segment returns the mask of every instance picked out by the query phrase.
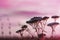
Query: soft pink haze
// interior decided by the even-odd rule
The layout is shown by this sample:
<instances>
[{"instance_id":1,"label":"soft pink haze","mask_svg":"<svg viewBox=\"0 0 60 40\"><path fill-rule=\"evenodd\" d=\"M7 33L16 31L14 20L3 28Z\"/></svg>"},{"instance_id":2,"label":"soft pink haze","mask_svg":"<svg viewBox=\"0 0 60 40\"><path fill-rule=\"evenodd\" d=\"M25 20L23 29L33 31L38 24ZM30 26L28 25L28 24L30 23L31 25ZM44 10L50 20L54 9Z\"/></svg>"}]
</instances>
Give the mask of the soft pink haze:
<instances>
[{"instance_id":1,"label":"soft pink haze","mask_svg":"<svg viewBox=\"0 0 60 40\"><path fill-rule=\"evenodd\" d=\"M46 16L46 15L50 17L50 16L55 15L59 15L60 17L60 0L0 0L0 16L5 15L5 14L8 15L9 15L9 16L11 19L10 18L11 22L15 23L14 22L16 23L17 22L21 22L21 24L27 24L25 23L27 19L28 21L31 17L38 16ZM56 27L55 31L56 29L56 35L59 35L60 34L59 29L60 31L59 27L60 29L59 25L58 27ZM52 34L49 33L50 29L52 28L46 27L46 31L48 32L47 35L50 36ZM18 16L15 18L14 18L13 14L14 15L20 15ZM48 20L48 23L52 21L50 20L52 19ZM60 21L59 22L60 19L58 19L58 21L59 23ZM14 29L14 33L15 31L17 29ZM13 16L13 18L12 20L12 17L10 16ZM14 21L11 21L13 20L14 20ZM31 13L30 14L30 12L31 12ZM21 17L20 18L20 16L21 16ZM14 19L15 19L17 19L15 20ZM19 29L19 28L18 27L18 29ZM47 30L47 28L48 28L48 29ZM48 31L48 30L49 30L49 31Z\"/></svg>"}]
</instances>

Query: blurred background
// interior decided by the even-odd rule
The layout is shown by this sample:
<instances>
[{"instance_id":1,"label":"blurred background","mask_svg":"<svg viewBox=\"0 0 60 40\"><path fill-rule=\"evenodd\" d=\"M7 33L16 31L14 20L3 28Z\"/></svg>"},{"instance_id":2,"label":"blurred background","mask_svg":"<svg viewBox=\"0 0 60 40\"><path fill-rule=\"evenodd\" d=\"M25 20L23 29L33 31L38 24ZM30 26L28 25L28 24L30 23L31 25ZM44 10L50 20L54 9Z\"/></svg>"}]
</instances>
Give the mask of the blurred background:
<instances>
[{"instance_id":1,"label":"blurred background","mask_svg":"<svg viewBox=\"0 0 60 40\"><path fill-rule=\"evenodd\" d=\"M22 25L28 25L29 28L31 28L29 29L31 31L31 34L28 33L27 31L23 32L23 35L25 37L29 36L29 37L32 37L32 35L35 37L37 37L37 33L35 33L35 30L33 29L32 26L29 25L29 24L26 23L26 21L30 20L32 17L38 17L39 16L39 17L44 17L44 16L47 16L50 17L50 18L48 19L47 24L53 22L54 20L51 18L51 16L56 15L60 16L60 0L0 0L0 37L17 37L20 38L21 36L20 34L16 33L17 30L21 29L21 27ZM44 30L46 30L47 31L47 33L45 33L46 34L46 37L50 38L51 36L52 29L46 25L46 26ZM55 28L54 37L57 37L57 36L60 37L60 24ZM60 23L60 18L59 19L57 19L57 22ZM31 35L31 34L33 34Z\"/></svg>"}]
</instances>

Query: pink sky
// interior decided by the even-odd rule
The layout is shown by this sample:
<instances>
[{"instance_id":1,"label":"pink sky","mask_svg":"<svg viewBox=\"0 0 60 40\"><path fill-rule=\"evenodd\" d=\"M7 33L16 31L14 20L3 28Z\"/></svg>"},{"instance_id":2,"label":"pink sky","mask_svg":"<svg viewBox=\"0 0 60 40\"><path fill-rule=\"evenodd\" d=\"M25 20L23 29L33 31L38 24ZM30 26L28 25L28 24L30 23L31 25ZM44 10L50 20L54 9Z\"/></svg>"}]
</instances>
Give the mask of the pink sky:
<instances>
[{"instance_id":1,"label":"pink sky","mask_svg":"<svg viewBox=\"0 0 60 40\"><path fill-rule=\"evenodd\" d=\"M12 13L16 11L35 11L40 12L44 14L49 14L47 15L54 13L52 14L56 14L59 13L60 15L60 1L58 0L0 0L0 7L1 9L0 10L5 11L0 13L4 13L4 12L8 13L12 12ZM7 11L8 9L8 12Z\"/></svg>"}]
</instances>

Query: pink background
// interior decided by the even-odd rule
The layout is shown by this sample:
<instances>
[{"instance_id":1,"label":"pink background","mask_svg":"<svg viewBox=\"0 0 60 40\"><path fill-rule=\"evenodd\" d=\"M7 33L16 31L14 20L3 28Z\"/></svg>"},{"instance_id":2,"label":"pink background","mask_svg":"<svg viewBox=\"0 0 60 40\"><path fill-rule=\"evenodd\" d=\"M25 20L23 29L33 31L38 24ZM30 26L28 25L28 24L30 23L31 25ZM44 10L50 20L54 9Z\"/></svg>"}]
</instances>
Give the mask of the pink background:
<instances>
[{"instance_id":1,"label":"pink background","mask_svg":"<svg viewBox=\"0 0 60 40\"><path fill-rule=\"evenodd\" d=\"M59 15L60 16L60 0L0 0L0 16L4 15L5 14L10 16L10 20L11 20L11 22L13 22L13 23L17 21L20 22L21 24L27 24L25 23L26 20L29 20L31 17L33 17L33 16L44 16L47 15L47 16L51 17L52 15ZM56 32L55 35L59 35L60 33L59 30L60 30L60 27L59 26L58 27L57 26L55 30L56 30ZM48 27L46 27L46 30L48 33L47 34L49 37L52 34L48 32L50 31L51 28ZM16 14L20 16L17 16L16 18L14 18L14 15L16 15ZM48 23L51 22L51 18L48 21ZM15 21L12 21L12 20L17 19ZM60 22L60 21L59 21L60 19L58 19L58 22ZM12 16L13 16L13 19L12 19ZM14 29L15 31L16 29ZM2 18L3 19L4 17ZM6 30L4 29L4 30ZM48 31L48 30L50 30ZM31 12L31 13L30 12ZM18 20L19 20L19 21ZM13 29L12 29L13 30ZM7 34L7 33L6 34ZM49 34L50 34L50 35Z\"/></svg>"}]
</instances>

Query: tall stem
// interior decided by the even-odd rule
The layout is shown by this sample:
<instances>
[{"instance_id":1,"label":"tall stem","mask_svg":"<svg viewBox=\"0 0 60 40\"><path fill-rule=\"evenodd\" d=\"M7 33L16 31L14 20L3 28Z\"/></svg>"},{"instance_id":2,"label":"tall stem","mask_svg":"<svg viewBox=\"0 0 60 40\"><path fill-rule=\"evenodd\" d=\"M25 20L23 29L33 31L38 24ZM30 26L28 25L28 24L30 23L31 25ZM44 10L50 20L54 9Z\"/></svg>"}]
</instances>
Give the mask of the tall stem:
<instances>
[{"instance_id":1,"label":"tall stem","mask_svg":"<svg viewBox=\"0 0 60 40\"><path fill-rule=\"evenodd\" d=\"M43 27L42 22L40 22L42 29L42 34L43 32Z\"/></svg>"},{"instance_id":2,"label":"tall stem","mask_svg":"<svg viewBox=\"0 0 60 40\"><path fill-rule=\"evenodd\" d=\"M56 18L54 20L56 23Z\"/></svg>"},{"instance_id":3,"label":"tall stem","mask_svg":"<svg viewBox=\"0 0 60 40\"><path fill-rule=\"evenodd\" d=\"M54 28L52 26L52 40L53 40Z\"/></svg>"}]
</instances>

